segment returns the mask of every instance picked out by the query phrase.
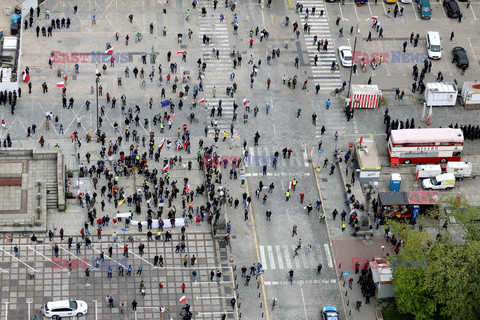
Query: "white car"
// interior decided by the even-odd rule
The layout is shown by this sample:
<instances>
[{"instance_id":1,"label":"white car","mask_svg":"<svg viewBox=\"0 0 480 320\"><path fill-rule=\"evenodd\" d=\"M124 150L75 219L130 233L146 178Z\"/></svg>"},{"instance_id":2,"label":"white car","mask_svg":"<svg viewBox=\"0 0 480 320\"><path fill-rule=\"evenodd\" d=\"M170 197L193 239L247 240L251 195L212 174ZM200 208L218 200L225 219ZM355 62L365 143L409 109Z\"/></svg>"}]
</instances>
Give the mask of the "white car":
<instances>
[{"instance_id":1,"label":"white car","mask_svg":"<svg viewBox=\"0 0 480 320\"><path fill-rule=\"evenodd\" d=\"M347 67L352 67L353 56L352 53L351 48L348 46L340 46L338 49L339 56L342 66Z\"/></svg>"},{"instance_id":2,"label":"white car","mask_svg":"<svg viewBox=\"0 0 480 320\"><path fill-rule=\"evenodd\" d=\"M412 0L400 0L400 2L405 4L412 3Z\"/></svg>"},{"instance_id":3,"label":"white car","mask_svg":"<svg viewBox=\"0 0 480 320\"><path fill-rule=\"evenodd\" d=\"M49 318L66 317L75 317L73 316L79 317L84 315L87 313L88 309L87 303L85 301L77 300L62 300L60 301L48 302L44 305L43 310L44 316Z\"/></svg>"}]
</instances>

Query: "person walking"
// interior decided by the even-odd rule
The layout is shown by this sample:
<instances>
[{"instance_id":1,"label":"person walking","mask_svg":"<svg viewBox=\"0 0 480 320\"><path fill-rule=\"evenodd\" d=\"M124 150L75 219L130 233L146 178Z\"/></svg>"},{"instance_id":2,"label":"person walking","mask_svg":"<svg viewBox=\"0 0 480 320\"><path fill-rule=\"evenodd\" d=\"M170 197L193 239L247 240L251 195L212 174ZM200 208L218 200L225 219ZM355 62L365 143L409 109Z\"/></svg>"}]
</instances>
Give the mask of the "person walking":
<instances>
[{"instance_id":1,"label":"person walking","mask_svg":"<svg viewBox=\"0 0 480 320\"><path fill-rule=\"evenodd\" d=\"M137 309L137 303L135 299L132 301L132 307L133 311L136 311Z\"/></svg>"},{"instance_id":2,"label":"person walking","mask_svg":"<svg viewBox=\"0 0 480 320\"><path fill-rule=\"evenodd\" d=\"M317 275L320 275L321 273L322 267L323 267L321 263L319 263L319 265L317 267Z\"/></svg>"},{"instance_id":3,"label":"person walking","mask_svg":"<svg viewBox=\"0 0 480 320\"><path fill-rule=\"evenodd\" d=\"M289 274L288 279L291 284L293 284L293 280L294 272L291 268L290 271L287 273Z\"/></svg>"},{"instance_id":4,"label":"person walking","mask_svg":"<svg viewBox=\"0 0 480 320\"><path fill-rule=\"evenodd\" d=\"M293 238L296 234L297 236L297 225L294 225L292 229L292 236Z\"/></svg>"}]
</instances>

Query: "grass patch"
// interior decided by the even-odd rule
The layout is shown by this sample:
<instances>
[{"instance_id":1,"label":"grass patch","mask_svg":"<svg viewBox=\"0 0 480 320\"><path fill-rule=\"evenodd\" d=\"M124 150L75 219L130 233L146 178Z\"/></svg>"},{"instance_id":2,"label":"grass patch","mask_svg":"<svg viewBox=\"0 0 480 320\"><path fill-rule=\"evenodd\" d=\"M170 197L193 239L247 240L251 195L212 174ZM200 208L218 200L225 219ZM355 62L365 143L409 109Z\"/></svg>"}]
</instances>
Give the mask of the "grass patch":
<instances>
[{"instance_id":1,"label":"grass patch","mask_svg":"<svg viewBox=\"0 0 480 320\"><path fill-rule=\"evenodd\" d=\"M382 315L384 320L398 320L415 319L414 315L408 314L403 314L399 312L397 308L395 299L393 298L385 298L387 299L383 299L379 300L378 305L387 304L387 306L383 308L382 309Z\"/></svg>"}]
</instances>

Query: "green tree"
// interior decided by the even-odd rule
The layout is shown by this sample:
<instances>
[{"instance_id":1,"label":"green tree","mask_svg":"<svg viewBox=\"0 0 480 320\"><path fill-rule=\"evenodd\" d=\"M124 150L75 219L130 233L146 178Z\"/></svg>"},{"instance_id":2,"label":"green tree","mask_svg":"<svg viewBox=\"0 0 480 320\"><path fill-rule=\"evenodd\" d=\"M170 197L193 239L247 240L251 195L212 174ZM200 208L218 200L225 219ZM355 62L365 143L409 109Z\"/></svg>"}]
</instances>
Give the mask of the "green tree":
<instances>
[{"instance_id":1,"label":"green tree","mask_svg":"<svg viewBox=\"0 0 480 320\"><path fill-rule=\"evenodd\" d=\"M441 319L453 319L476 320L480 311L480 257L480 233L479 222L474 221L477 214L476 208L469 206L465 199L449 198L441 203L452 207L448 215L455 218L456 224L450 224L448 228L454 232L448 232L443 226L443 219L439 221L433 219L440 206L418 219L418 224L424 226L423 230L406 225L400 222L390 221L389 225L393 233L404 242L399 255L390 259L394 268L392 281L395 288L397 306L400 312L414 314L418 320Z\"/></svg>"}]
</instances>

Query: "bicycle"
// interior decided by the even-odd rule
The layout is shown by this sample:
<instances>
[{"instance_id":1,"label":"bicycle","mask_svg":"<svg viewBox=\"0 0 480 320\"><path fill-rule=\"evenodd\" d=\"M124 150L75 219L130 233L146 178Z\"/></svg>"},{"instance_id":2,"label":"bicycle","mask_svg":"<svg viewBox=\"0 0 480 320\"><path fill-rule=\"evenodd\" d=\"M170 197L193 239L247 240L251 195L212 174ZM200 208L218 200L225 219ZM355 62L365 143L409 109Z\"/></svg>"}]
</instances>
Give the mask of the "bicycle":
<instances>
[{"instance_id":1,"label":"bicycle","mask_svg":"<svg viewBox=\"0 0 480 320\"><path fill-rule=\"evenodd\" d=\"M274 297L272 300L272 312L275 307L276 307L277 303L277 299Z\"/></svg>"},{"instance_id":2,"label":"bicycle","mask_svg":"<svg viewBox=\"0 0 480 320\"><path fill-rule=\"evenodd\" d=\"M344 87L339 87L341 88L337 88L333 90L330 94L332 96L337 96L344 91Z\"/></svg>"}]
</instances>

